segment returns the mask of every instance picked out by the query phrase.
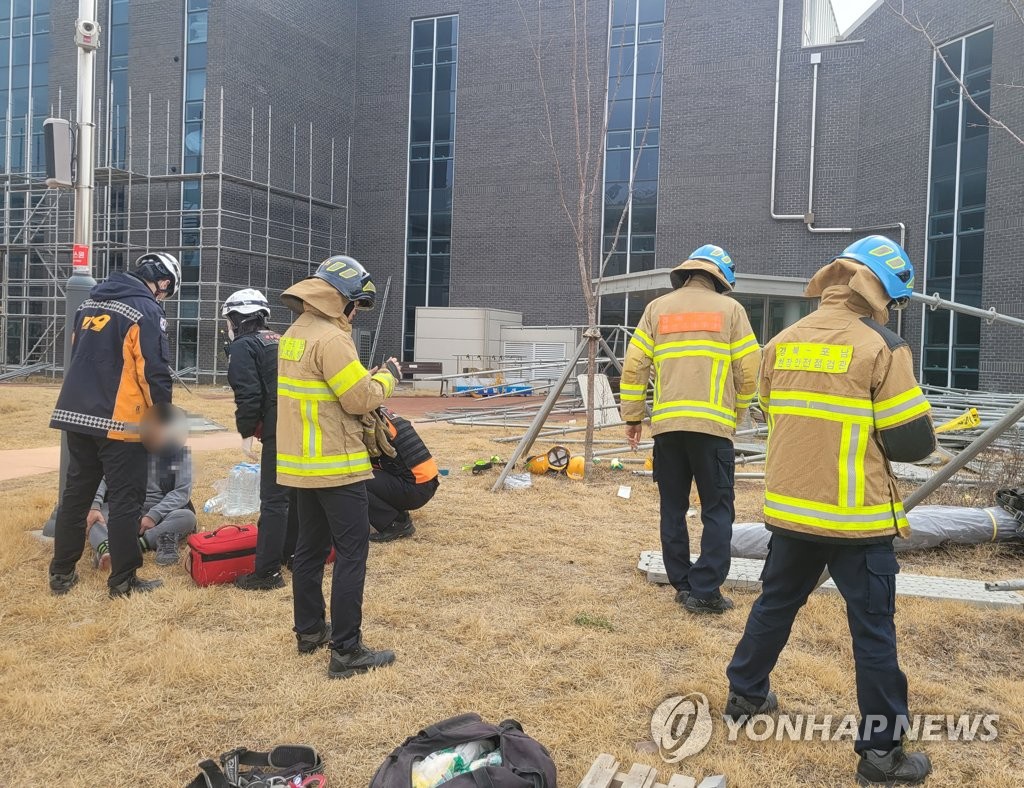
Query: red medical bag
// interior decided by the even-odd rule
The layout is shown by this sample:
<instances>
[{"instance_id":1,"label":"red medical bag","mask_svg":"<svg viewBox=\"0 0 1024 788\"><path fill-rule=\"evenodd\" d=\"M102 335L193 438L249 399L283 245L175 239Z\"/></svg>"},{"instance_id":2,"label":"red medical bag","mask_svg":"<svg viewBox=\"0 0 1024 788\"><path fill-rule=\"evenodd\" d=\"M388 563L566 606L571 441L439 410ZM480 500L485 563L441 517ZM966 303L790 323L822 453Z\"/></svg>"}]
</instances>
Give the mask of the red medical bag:
<instances>
[{"instance_id":1,"label":"red medical bag","mask_svg":"<svg viewBox=\"0 0 1024 788\"><path fill-rule=\"evenodd\" d=\"M229 583L239 576L253 573L255 569L255 556L258 530L255 524L240 525L225 525L213 531L193 533L187 537L189 549L185 565L194 581L200 586Z\"/></svg>"}]
</instances>

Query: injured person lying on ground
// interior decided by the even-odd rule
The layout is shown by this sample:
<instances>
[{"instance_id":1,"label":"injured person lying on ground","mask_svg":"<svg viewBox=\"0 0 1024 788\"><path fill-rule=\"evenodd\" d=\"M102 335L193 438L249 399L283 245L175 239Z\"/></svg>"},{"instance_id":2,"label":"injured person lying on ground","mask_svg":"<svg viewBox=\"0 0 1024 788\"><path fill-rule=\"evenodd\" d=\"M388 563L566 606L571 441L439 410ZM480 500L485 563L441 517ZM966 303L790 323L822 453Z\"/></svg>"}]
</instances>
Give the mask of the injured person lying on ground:
<instances>
[{"instance_id":1,"label":"injured person lying on ground","mask_svg":"<svg viewBox=\"0 0 1024 788\"><path fill-rule=\"evenodd\" d=\"M383 406L377 411L386 431L388 446L382 446L380 456L373 458L373 478L366 481L371 530L370 541L384 542L411 536L415 529L409 512L423 507L432 499L439 486L439 474L436 462L411 423Z\"/></svg>"},{"instance_id":2,"label":"injured person lying on ground","mask_svg":"<svg viewBox=\"0 0 1024 788\"><path fill-rule=\"evenodd\" d=\"M189 534L196 531L197 518L191 499L193 480L191 453L186 446L170 446L148 454L149 469L145 501L139 523L138 540L143 552L156 551L156 564L161 565L173 565L179 560L179 544ZM86 521L89 541L94 551L94 566L105 571L110 569L106 522L108 514L106 503L107 487L105 478L101 483Z\"/></svg>"}]
</instances>

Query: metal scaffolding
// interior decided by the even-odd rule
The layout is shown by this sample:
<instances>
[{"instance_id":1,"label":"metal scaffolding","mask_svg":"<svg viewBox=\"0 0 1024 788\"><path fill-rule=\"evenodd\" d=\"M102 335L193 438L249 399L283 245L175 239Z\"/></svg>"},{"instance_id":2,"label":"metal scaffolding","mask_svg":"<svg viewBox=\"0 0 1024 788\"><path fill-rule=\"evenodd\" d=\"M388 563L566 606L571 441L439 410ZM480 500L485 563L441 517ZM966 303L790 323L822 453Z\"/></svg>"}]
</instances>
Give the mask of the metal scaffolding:
<instances>
[{"instance_id":1,"label":"metal scaffolding","mask_svg":"<svg viewBox=\"0 0 1024 788\"><path fill-rule=\"evenodd\" d=\"M248 145L239 140L238 128L225 129L225 98L223 88L216 101L205 101L201 140L186 140L180 120L169 101L134 101L129 89L126 107L98 108L94 255L96 279L104 279L111 270L122 269L144 250L160 249L174 252L183 263L184 281L180 297L167 305L173 367L186 379L210 378L225 371L220 338L219 306L233 289L252 286L265 291L272 304L279 304L279 293L325 257L347 250L350 140L317 133L313 124L282 123L274 118L273 109L240 111L248 122ZM1 172L0 233L0 375L26 371L60 373L63 362L63 288L71 267L73 197L44 186L44 174L27 166L23 172ZM202 163L198 172L186 172L185 144L199 147ZM283 327L289 316L279 307L271 320ZM239 118L238 108L227 107L231 118ZM31 116L24 128L32 129Z\"/></svg>"}]
</instances>

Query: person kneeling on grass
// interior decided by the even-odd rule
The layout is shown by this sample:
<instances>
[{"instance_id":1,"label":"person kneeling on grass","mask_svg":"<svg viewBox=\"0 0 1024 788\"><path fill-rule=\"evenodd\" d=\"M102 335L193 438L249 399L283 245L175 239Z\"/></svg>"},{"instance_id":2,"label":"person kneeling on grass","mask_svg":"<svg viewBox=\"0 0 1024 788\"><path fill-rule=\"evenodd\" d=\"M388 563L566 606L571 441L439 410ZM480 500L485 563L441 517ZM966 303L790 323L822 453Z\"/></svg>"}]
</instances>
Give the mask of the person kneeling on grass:
<instances>
[{"instance_id":1,"label":"person kneeling on grass","mask_svg":"<svg viewBox=\"0 0 1024 788\"><path fill-rule=\"evenodd\" d=\"M373 478L366 481L370 524L374 530L369 537L372 542L385 542L410 536L416 531L409 512L423 507L432 499L439 486L439 471L435 460L411 423L384 407L378 411L386 428L388 440L395 453L394 458L384 454L373 460Z\"/></svg>"},{"instance_id":2,"label":"person kneeling on grass","mask_svg":"<svg viewBox=\"0 0 1024 788\"><path fill-rule=\"evenodd\" d=\"M138 540L142 552L156 551L156 564L161 565L174 565L179 559L179 544L187 535L196 531L197 517L191 499L193 478L191 454L188 447L171 444L157 449L148 455L148 479L143 514L139 521ZM106 524L108 513L106 502L107 486L105 478L99 487L86 521L90 543L94 551L94 566L108 572L111 564L107 540L108 536Z\"/></svg>"}]
</instances>

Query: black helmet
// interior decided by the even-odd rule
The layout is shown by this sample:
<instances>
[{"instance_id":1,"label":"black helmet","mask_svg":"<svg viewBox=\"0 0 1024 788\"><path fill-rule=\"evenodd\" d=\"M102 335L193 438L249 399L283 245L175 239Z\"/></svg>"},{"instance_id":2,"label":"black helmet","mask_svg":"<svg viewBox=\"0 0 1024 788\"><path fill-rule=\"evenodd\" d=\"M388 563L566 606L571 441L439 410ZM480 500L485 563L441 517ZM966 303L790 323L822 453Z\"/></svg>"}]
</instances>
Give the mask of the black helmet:
<instances>
[{"instance_id":1,"label":"black helmet","mask_svg":"<svg viewBox=\"0 0 1024 788\"><path fill-rule=\"evenodd\" d=\"M341 255L334 255L322 262L313 276L327 282L351 303L364 310L373 309L376 299L376 289L371 277L364 267L352 257Z\"/></svg>"},{"instance_id":2,"label":"black helmet","mask_svg":"<svg viewBox=\"0 0 1024 788\"><path fill-rule=\"evenodd\" d=\"M171 284L165 289L157 292L169 298L175 294L180 286L182 277L180 264L174 256L166 252L148 252L139 257L135 262L134 275L146 282L150 282L159 287L158 282L170 279Z\"/></svg>"}]
</instances>

